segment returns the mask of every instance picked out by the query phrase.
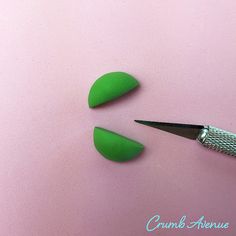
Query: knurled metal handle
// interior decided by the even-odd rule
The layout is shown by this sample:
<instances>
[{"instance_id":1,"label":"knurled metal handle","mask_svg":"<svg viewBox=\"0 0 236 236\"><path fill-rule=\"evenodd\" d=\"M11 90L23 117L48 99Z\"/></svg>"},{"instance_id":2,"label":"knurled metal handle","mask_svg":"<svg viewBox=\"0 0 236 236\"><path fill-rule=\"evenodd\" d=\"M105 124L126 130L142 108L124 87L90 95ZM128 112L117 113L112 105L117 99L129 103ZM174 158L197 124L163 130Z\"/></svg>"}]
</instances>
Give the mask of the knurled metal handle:
<instances>
[{"instance_id":1,"label":"knurled metal handle","mask_svg":"<svg viewBox=\"0 0 236 236\"><path fill-rule=\"evenodd\" d=\"M207 126L207 127L203 129L198 138L198 141L206 147L210 149L230 155L236 157L236 134L214 127L210 126Z\"/></svg>"}]
</instances>

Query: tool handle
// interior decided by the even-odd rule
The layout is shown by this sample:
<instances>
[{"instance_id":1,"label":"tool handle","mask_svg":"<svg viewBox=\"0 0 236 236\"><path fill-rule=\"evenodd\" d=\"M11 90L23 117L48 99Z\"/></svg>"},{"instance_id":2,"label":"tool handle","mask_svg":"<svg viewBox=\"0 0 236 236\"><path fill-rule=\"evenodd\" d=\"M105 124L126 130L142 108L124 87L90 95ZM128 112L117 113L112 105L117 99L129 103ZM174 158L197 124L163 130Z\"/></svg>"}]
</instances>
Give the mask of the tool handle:
<instances>
[{"instance_id":1,"label":"tool handle","mask_svg":"<svg viewBox=\"0 0 236 236\"><path fill-rule=\"evenodd\" d=\"M206 147L210 149L230 155L236 157L236 134L214 127L210 126L207 126L207 127L203 129L198 138L198 141Z\"/></svg>"}]
</instances>

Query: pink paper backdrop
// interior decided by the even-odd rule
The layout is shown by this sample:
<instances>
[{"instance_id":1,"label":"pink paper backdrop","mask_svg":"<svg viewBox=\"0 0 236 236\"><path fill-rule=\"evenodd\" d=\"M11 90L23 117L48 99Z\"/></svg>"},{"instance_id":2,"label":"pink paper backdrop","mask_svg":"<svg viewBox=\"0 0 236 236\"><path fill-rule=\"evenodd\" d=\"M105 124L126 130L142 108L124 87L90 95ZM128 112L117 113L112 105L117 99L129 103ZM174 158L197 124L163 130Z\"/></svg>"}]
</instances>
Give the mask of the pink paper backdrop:
<instances>
[{"instance_id":1,"label":"pink paper backdrop","mask_svg":"<svg viewBox=\"0 0 236 236\"><path fill-rule=\"evenodd\" d=\"M1 0L0 5L0 97L0 235L7 236L91 236L196 235L236 235L236 159L209 151L194 142L134 123L133 119L144 119L175 122L211 124L236 133L236 97L236 1L232 0L162 0L139 1L135 0L81 0L77 1L49 0ZM141 82L141 88L129 95L108 105L95 110L89 110L87 103L87 97L90 87L97 77L107 72L117 70L129 72ZM99 155L93 145L92 135L94 126L100 126L120 133L143 143L147 149L137 160L121 164L108 161ZM149 234L145 230L146 221L155 214L159 214L166 221L174 221L186 214L189 220L197 220L202 214L210 221L223 221L231 223L228 230L158 230Z\"/></svg>"}]
</instances>

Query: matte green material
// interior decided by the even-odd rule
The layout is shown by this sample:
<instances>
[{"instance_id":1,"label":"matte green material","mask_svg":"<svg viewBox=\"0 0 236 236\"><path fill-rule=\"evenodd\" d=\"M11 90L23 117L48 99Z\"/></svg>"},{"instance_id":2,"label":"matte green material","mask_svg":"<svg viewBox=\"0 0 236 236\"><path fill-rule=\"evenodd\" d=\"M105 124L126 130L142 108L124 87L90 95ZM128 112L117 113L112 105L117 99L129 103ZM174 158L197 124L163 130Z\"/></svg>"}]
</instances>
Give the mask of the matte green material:
<instances>
[{"instance_id":1,"label":"matte green material","mask_svg":"<svg viewBox=\"0 0 236 236\"><path fill-rule=\"evenodd\" d=\"M94 143L97 150L106 158L110 160L120 162L124 162L132 159L136 157L143 151L144 147L143 145L135 141L123 136L108 130L102 128L96 127L94 129Z\"/></svg>"},{"instance_id":2,"label":"matte green material","mask_svg":"<svg viewBox=\"0 0 236 236\"><path fill-rule=\"evenodd\" d=\"M132 76L124 72L111 72L103 75L95 81L90 90L88 99L89 107L93 108L99 105L103 104L107 102L115 99L123 95L137 87L139 84L137 80Z\"/></svg>"}]
</instances>

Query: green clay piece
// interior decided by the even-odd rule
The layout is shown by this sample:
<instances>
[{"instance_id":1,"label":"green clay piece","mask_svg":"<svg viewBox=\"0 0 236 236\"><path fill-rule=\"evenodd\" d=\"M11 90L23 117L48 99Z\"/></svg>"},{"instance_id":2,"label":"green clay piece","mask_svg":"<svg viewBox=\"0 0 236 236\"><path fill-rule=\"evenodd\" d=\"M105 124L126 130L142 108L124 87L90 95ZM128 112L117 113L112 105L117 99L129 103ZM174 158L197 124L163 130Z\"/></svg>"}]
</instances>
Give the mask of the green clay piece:
<instances>
[{"instance_id":1,"label":"green clay piece","mask_svg":"<svg viewBox=\"0 0 236 236\"><path fill-rule=\"evenodd\" d=\"M119 162L123 162L128 161L136 157L143 151L144 147L144 146L136 141L132 140L128 138L113 132L99 127L95 127L94 130L94 143L96 148L98 152L104 156L106 158L113 161Z\"/></svg>"},{"instance_id":2,"label":"green clay piece","mask_svg":"<svg viewBox=\"0 0 236 236\"><path fill-rule=\"evenodd\" d=\"M135 88L139 85L139 82L132 76L124 72L111 72L103 75L95 81L90 90L88 99L88 103L90 108L93 108L100 105L112 100L113 100L127 93Z\"/></svg>"}]
</instances>

